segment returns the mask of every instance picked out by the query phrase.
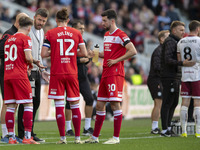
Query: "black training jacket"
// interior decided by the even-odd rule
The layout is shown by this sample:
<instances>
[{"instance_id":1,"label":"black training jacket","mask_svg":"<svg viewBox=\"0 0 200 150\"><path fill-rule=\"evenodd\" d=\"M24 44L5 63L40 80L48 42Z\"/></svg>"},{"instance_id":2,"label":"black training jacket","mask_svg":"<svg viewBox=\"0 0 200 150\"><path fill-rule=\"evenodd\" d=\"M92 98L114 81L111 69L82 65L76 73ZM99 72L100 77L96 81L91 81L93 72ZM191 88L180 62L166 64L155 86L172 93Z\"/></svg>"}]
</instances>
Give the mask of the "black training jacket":
<instances>
[{"instance_id":1,"label":"black training jacket","mask_svg":"<svg viewBox=\"0 0 200 150\"><path fill-rule=\"evenodd\" d=\"M151 59L151 63L150 68L149 77L154 78L160 78L161 61L161 57L162 45L160 44L154 51L152 54Z\"/></svg>"},{"instance_id":2,"label":"black training jacket","mask_svg":"<svg viewBox=\"0 0 200 150\"><path fill-rule=\"evenodd\" d=\"M167 37L163 44L163 50L161 52L161 79L181 79L181 67L179 67L183 65L183 62L177 60L177 44L180 39L174 35L172 34L170 34L169 37Z\"/></svg>"}]
</instances>

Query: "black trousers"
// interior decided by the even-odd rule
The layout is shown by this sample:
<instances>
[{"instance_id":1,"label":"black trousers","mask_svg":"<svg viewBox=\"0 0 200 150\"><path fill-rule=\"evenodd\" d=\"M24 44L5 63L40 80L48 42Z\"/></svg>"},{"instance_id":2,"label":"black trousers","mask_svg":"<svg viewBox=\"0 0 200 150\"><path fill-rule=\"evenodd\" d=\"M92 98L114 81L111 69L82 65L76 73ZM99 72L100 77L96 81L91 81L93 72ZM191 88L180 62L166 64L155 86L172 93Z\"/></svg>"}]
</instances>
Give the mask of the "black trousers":
<instances>
[{"instance_id":1,"label":"black trousers","mask_svg":"<svg viewBox=\"0 0 200 150\"><path fill-rule=\"evenodd\" d=\"M35 135L33 131L35 118L37 110L38 110L40 103L40 92L41 86L40 75L39 71L31 71L31 76L33 80L34 78L35 82L35 97L33 97L33 122L32 131L31 135L33 136ZM23 118L24 108L23 104L20 104L18 110L18 134L19 138L23 138L24 136L24 131Z\"/></svg>"},{"instance_id":2,"label":"black trousers","mask_svg":"<svg viewBox=\"0 0 200 150\"><path fill-rule=\"evenodd\" d=\"M161 115L162 129L165 130L169 127L171 126L171 121L173 117L175 109L178 104L180 88L180 84L181 82L180 80L168 79L170 80L164 79L161 80L163 87L163 98L162 96L163 101L161 109Z\"/></svg>"},{"instance_id":3,"label":"black trousers","mask_svg":"<svg viewBox=\"0 0 200 150\"><path fill-rule=\"evenodd\" d=\"M84 79L86 80L79 80L79 88L80 92L82 95L86 103L86 106L92 106L93 104L94 99L92 94L91 91L91 90L88 78ZM67 100L65 108L68 109L70 109L70 105L68 101Z\"/></svg>"}]
</instances>

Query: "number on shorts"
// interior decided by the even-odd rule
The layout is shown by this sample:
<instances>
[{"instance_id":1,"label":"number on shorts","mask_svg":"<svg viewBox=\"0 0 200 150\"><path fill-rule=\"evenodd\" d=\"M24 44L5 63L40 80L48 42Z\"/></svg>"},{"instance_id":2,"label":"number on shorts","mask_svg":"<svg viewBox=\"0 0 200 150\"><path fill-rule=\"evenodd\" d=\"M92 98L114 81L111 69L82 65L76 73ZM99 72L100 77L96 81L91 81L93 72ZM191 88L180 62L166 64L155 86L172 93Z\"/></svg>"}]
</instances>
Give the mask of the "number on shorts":
<instances>
[{"instance_id":1,"label":"number on shorts","mask_svg":"<svg viewBox=\"0 0 200 150\"><path fill-rule=\"evenodd\" d=\"M116 88L115 84L108 84L108 88L109 92L111 91L115 91L116 89Z\"/></svg>"}]
</instances>

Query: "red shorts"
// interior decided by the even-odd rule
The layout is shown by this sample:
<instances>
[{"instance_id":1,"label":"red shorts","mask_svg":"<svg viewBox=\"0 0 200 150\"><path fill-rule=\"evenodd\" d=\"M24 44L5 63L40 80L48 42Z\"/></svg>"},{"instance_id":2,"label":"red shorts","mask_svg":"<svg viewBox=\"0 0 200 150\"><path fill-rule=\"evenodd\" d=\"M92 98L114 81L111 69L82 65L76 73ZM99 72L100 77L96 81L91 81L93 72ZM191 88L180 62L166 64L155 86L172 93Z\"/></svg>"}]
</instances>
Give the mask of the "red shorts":
<instances>
[{"instance_id":1,"label":"red shorts","mask_svg":"<svg viewBox=\"0 0 200 150\"><path fill-rule=\"evenodd\" d=\"M200 89L199 91L200 87L200 81L195 81L193 82L182 82L181 85L181 96L184 98L191 98L191 97L195 99L200 99Z\"/></svg>"},{"instance_id":2,"label":"red shorts","mask_svg":"<svg viewBox=\"0 0 200 150\"><path fill-rule=\"evenodd\" d=\"M67 100L70 101L76 101L80 99L79 87L78 76L76 75L55 75L50 77L49 93L48 98L51 99L64 99L65 97L65 91L66 89L67 96Z\"/></svg>"},{"instance_id":3,"label":"red shorts","mask_svg":"<svg viewBox=\"0 0 200 150\"><path fill-rule=\"evenodd\" d=\"M15 104L13 103L19 104L32 103L32 91L30 83L31 82L27 79L13 79L9 80L4 80L4 103L7 104Z\"/></svg>"},{"instance_id":4,"label":"red shorts","mask_svg":"<svg viewBox=\"0 0 200 150\"><path fill-rule=\"evenodd\" d=\"M124 77L120 76L110 76L108 77L102 78L100 84L98 94L97 100L100 101L116 101L121 102L122 100L122 94L124 81Z\"/></svg>"}]
</instances>

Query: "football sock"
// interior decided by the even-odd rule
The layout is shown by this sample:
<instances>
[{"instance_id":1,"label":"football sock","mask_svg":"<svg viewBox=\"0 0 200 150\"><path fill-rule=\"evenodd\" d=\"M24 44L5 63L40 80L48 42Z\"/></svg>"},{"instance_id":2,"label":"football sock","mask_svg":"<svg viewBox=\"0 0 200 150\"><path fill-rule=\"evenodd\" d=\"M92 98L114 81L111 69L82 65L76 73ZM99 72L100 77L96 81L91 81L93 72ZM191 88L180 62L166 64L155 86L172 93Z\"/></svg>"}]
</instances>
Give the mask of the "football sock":
<instances>
[{"instance_id":1,"label":"football sock","mask_svg":"<svg viewBox=\"0 0 200 150\"><path fill-rule=\"evenodd\" d=\"M71 120L67 121L65 121L66 129L66 131L68 131L72 129L71 126Z\"/></svg>"},{"instance_id":2,"label":"football sock","mask_svg":"<svg viewBox=\"0 0 200 150\"><path fill-rule=\"evenodd\" d=\"M72 120L75 132L75 137L79 137L80 135L81 121L81 115L79 107L79 104L73 104L75 105L70 105L70 107L72 111Z\"/></svg>"},{"instance_id":3,"label":"football sock","mask_svg":"<svg viewBox=\"0 0 200 150\"><path fill-rule=\"evenodd\" d=\"M162 130L161 133L164 134L167 132L167 128L166 130Z\"/></svg>"},{"instance_id":4,"label":"football sock","mask_svg":"<svg viewBox=\"0 0 200 150\"><path fill-rule=\"evenodd\" d=\"M156 130L154 129L158 128L158 121L152 121L152 130Z\"/></svg>"},{"instance_id":5,"label":"football sock","mask_svg":"<svg viewBox=\"0 0 200 150\"><path fill-rule=\"evenodd\" d=\"M2 138L3 138L8 134L8 130L7 129L6 124L1 124L2 132Z\"/></svg>"},{"instance_id":6,"label":"football sock","mask_svg":"<svg viewBox=\"0 0 200 150\"><path fill-rule=\"evenodd\" d=\"M24 108L23 121L25 134L23 134L27 137L25 138L30 138L29 135L28 131L29 132L31 133L32 129L32 125L33 113L33 106L25 106Z\"/></svg>"},{"instance_id":7,"label":"football sock","mask_svg":"<svg viewBox=\"0 0 200 150\"><path fill-rule=\"evenodd\" d=\"M77 140L80 140L80 136L75 136L76 141Z\"/></svg>"},{"instance_id":8,"label":"football sock","mask_svg":"<svg viewBox=\"0 0 200 150\"><path fill-rule=\"evenodd\" d=\"M196 126L196 133L199 134L200 134L200 107L194 107L194 115Z\"/></svg>"},{"instance_id":9,"label":"football sock","mask_svg":"<svg viewBox=\"0 0 200 150\"><path fill-rule=\"evenodd\" d=\"M65 123L64 108L64 101L55 101L56 114L56 118L57 124L59 130L60 136L65 136Z\"/></svg>"},{"instance_id":10,"label":"football sock","mask_svg":"<svg viewBox=\"0 0 200 150\"><path fill-rule=\"evenodd\" d=\"M114 139L119 140L119 137L117 137L113 136Z\"/></svg>"},{"instance_id":11,"label":"football sock","mask_svg":"<svg viewBox=\"0 0 200 150\"><path fill-rule=\"evenodd\" d=\"M14 120L15 122L14 118L15 108L7 107L7 109L5 119L8 132L9 135L13 135L12 134L14 135Z\"/></svg>"},{"instance_id":12,"label":"football sock","mask_svg":"<svg viewBox=\"0 0 200 150\"><path fill-rule=\"evenodd\" d=\"M168 127L167 130L170 131L171 131L171 127Z\"/></svg>"},{"instance_id":13,"label":"football sock","mask_svg":"<svg viewBox=\"0 0 200 150\"><path fill-rule=\"evenodd\" d=\"M24 131L24 136L26 139L30 139L31 137L31 132L29 131Z\"/></svg>"},{"instance_id":14,"label":"football sock","mask_svg":"<svg viewBox=\"0 0 200 150\"><path fill-rule=\"evenodd\" d=\"M85 118L85 127L84 127L87 131L91 126L91 118Z\"/></svg>"},{"instance_id":15,"label":"football sock","mask_svg":"<svg viewBox=\"0 0 200 150\"><path fill-rule=\"evenodd\" d=\"M114 137L119 137L121 127L122 119L122 110L115 110L117 111L113 111L114 117Z\"/></svg>"},{"instance_id":16,"label":"football sock","mask_svg":"<svg viewBox=\"0 0 200 150\"><path fill-rule=\"evenodd\" d=\"M188 112L188 107L184 106L181 106L180 115L180 120L182 129L182 133L187 133L186 126L187 128L187 124Z\"/></svg>"},{"instance_id":17,"label":"football sock","mask_svg":"<svg viewBox=\"0 0 200 150\"><path fill-rule=\"evenodd\" d=\"M100 132L104 121L105 119L106 111L97 111L96 113L95 126L94 125L93 139L95 139L95 137L99 137Z\"/></svg>"},{"instance_id":18,"label":"football sock","mask_svg":"<svg viewBox=\"0 0 200 150\"><path fill-rule=\"evenodd\" d=\"M61 140L65 140L66 138L66 136L61 136L60 138Z\"/></svg>"}]
</instances>

